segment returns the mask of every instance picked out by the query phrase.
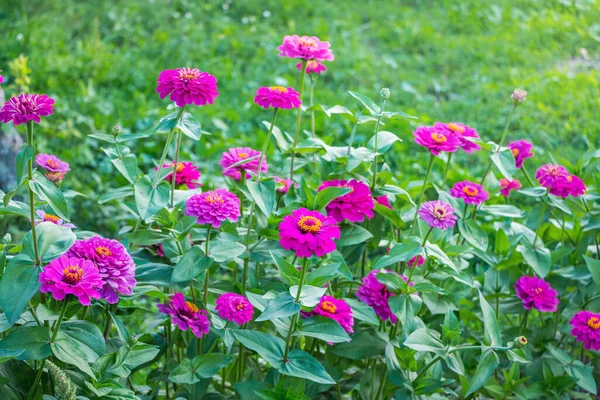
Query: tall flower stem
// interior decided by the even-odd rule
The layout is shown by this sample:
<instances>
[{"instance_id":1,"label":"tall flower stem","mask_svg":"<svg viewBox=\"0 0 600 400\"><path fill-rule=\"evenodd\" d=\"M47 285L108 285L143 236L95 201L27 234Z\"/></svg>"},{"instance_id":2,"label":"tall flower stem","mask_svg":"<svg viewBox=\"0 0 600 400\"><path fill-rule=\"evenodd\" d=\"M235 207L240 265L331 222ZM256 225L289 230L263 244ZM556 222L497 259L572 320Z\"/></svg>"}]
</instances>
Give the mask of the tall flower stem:
<instances>
[{"instance_id":1,"label":"tall flower stem","mask_svg":"<svg viewBox=\"0 0 600 400\"><path fill-rule=\"evenodd\" d=\"M508 116L506 121L501 139L497 149L496 149L495 153L498 153L502 147L506 138L507 133L510 122L513 116L515 110L517 106L517 104L513 104L513 106ZM493 160L490 160L490 163L489 163L487 168L482 177L480 184L484 185L483 184L486 178L490 171L493 164Z\"/></svg>"},{"instance_id":2,"label":"tall flower stem","mask_svg":"<svg viewBox=\"0 0 600 400\"><path fill-rule=\"evenodd\" d=\"M410 284L414 270L417 269L418 265L419 258L417 258L422 256L418 255L412 268L411 269L408 279L407 283ZM427 241L428 238L433 230L433 227L430 227L422 241L421 247L424 249L426 245ZM428 262L428 259L426 259L426 262Z\"/></svg>"},{"instance_id":3,"label":"tall flower stem","mask_svg":"<svg viewBox=\"0 0 600 400\"><path fill-rule=\"evenodd\" d=\"M268 133L263 146L259 160L256 182L260 182L261 176L261 170L263 162L266 158L266 154L271 137L279 109L280 108L274 108L273 116L271 122Z\"/></svg>"},{"instance_id":4,"label":"tall flower stem","mask_svg":"<svg viewBox=\"0 0 600 400\"><path fill-rule=\"evenodd\" d=\"M176 134L177 135L175 153L173 169L172 177L171 182L170 203L170 207L173 208L174 206L174 195L176 184L177 171L179 162L179 156L182 138L182 134L179 130Z\"/></svg>"},{"instance_id":5,"label":"tall flower stem","mask_svg":"<svg viewBox=\"0 0 600 400\"><path fill-rule=\"evenodd\" d=\"M357 121L353 126L350 137L349 141L348 146L346 157L350 157L353 143L358 125L360 124L360 118L362 115L362 109L359 109L356 116Z\"/></svg>"},{"instance_id":6,"label":"tall flower stem","mask_svg":"<svg viewBox=\"0 0 600 400\"><path fill-rule=\"evenodd\" d=\"M294 164L296 151L296 147L299 137L299 135L301 124L302 106L301 104L298 108L295 133L294 139L292 147L291 163L290 168L290 178L293 182L294 168ZM307 60L303 59L302 64L300 86L299 96L301 101L303 100L304 87L306 72L307 64Z\"/></svg>"},{"instance_id":7,"label":"tall flower stem","mask_svg":"<svg viewBox=\"0 0 600 400\"><path fill-rule=\"evenodd\" d=\"M288 331L286 342L286 346L283 359L284 362L287 362L291 343L291 340L298 317L298 312L292 318ZM298 288L295 300L296 303L299 303L306 273L308 264L308 258L304 258L303 260L299 282Z\"/></svg>"},{"instance_id":8,"label":"tall flower stem","mask_svg":"<svg viewBox=\"0 0 600 400\"><path fill-rule=\"evenodd\" d=\"M442 188L444 188L446 183L447 177L449 170L453 153L448 153L448 157L446 166L444 172L442 186Z\"/></svg>"},{"instance_id":9,"label":"tall flower stem","mask_svg":"<svg viewBox=\"0 0 600 400\"><path fill-rule=\"evenodd\" d=\"M315 110L313 109L314 103L314 90L316 83L316 79L313 74L309 74L310 80L311 80L310 95L310 101L309 105L311 110L311 137L314 138L315 136L316 131L315 124Z\"/></svg>"},{"instance_id":10,"label":"tall flower stem","mask_svg":"<svg viewBox=\"0 0 600 400\"><path fill-rule=\"evenodd\" d=\"M543 223L544 218L546 210L547 205L547 201L543 201L543 206L541 212L540 218L538 226L536 230L535 237L533 242L532 247L535 248L536 243L538 239L540 230Z\"/></svg>"},{"instance_id":11,"label":"tall flower stem","mask_svg":"<svg viewBox=\"0 0 600 400\"><path fill-rule=\"evenodd\" d=\"M435 157L431 152L430 155L430 159L428 165L426 174L421 191L419 196L418 201L415 212L415 215L413 219L410 231L411 236L413 232L417 221L418 215L418 211L422 203L424 193L429 179L432 168L433 162L435 158Z\"/></svg>"},{"instance_id":12,"label":"tall flower stem","mask_svg":"<svg viewBox=\"0 0 600 400\"><path fill-rule=\"evenodd\" d=\"M41 259L39 255L37 235L35 223L35 199L33 190L29 186L30 219L32 231L32 238L34 250L35 260L36 265L39 266L42 264ZM27 125L27 143L29 147L33 146L33 121L28 121L26 127ZM33 155L28 161L28 175L29 181L33 181Z\"/></svg>"},{"instance_id":13,"label":"tall flower stem","mask_svg":"<svg viewBox=\"0 0 600 400\"><path fill-rule=\"evenodd\" d=\"M204 284L203 299L203 304L206 309L207 307L208 294L209 278L209 268L206 269ZM209 248L210 236L212 228L212 225L209 225L207 229L205 248L205 255L208 256Z\"/></svg>"},{"instance_id":14,"label":"tall flower stem","mask_svg":"<svg viewBox=\"0 0 600 400\"><path fill-rule=\"evenodd\" d=\"M180 108L176 117L176 123L170 130L167 137L167 140L163 149L160 161L158 165L158 170L156 175L154 179L153 186L156 187L158 183L159 179L161 175L162 167L165 161L171 143L173 138L174 133L178 123L182 116L185 109L185 106Z\"/></svg>"},{"instance_id":15,"label":"tall flower stem","mask_svg":"<svg viewBox=\"0 0 600 400\"><path fill-rule=\"evenodd\" d=\"M375 155L373 165L373 176L371 184L371 191L374 191L375 187L378 167L378 134L382 116L383 114L385 105L388 99L384 97L382 100L381 107L377 119L374 130L374 147Z\"/></svg>"},{"instance_id":16,"label":"tall flower stem","mask_svg":"<svg viewBox=\"0 0 600 400\"><path fill-rule=\"evenodd\" d=\"M596 234L594 234L594 239L596 250L596 255L599 260L600 258L600 245L598 239L598 235ZM589 207L584 197L582 195L581 199L585 209L589 214L591 212ZM564 211L563 213L563 220L564 218Z\"/></svg>"}]
</instances>

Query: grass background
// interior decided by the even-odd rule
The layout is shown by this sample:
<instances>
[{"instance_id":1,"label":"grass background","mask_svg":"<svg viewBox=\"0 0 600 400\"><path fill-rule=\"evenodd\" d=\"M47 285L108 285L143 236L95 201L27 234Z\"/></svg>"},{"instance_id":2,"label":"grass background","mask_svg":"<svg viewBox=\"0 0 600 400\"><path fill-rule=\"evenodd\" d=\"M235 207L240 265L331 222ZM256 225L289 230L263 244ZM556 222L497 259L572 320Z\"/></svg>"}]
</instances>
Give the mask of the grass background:
<instances>
[{"instance_id":1,"label":"grass background","mask_svg":"<svg viewBox=\"0 0 600 400\"><path fill-rule=\"evenodd\" d=\"M336 58L317 82L316 103L332 106L339 103L356 111L356 103L346 92L351 89L376 99L382 86L392 89L389 110L402 111L419 117L417 123L397 122L385 127L405 140L395 147L391 163L402 180L424 174L426 154L413 144L411 132L416 124L458 121L474 126L485 140L498 140L510 105L510 94L515 87L524 87L529 93L527 102L517 112L508 139L524 138L534 142L539 164L554 156L575 162L583 151L600 145L600 5L597 0L397 1L214 1L102 1L46 0L18 1L1 0L0 5L0 67L8 81L2 86L10 96L18 89L9 63L21 55L28 57L32 92L47 93L56 99L56 113L41 124L36 135L38 151L53 153L70 162L73 171L63 185L88 195L75 200L74 221L81 227L114 234L124 214L117 205L97 207L97 196L124 183L105 156L96 140L85 139L89 133L107 133L117 124L134 133L148 130L166 112L167 100L160 100L155 91L157 74L164 69L190 65L218 76L220 95L214 106L192 110L206 131L213 133L196 144L184 140L183 159L200 163L204 177L221 175L217 162L222 150L235 144L259 148L266 135L260 121L271 116L251 101L257 86L278 84L298 86L298 74L293 60L278 58L276 49L285 34L311 34L331 42ZM324 120L319 118L317 135L336 145L345 145L351 128L341 117ZM140 166L148 168L160 154L165 135L137 142L132 150L141 155ZM484 154L475 162L461 154L458 165L471 176L484 165ZM294 113L285 113L277 122L283 130L293 131ZM372 135L371 127L359 129L357 142L365 142ZM270 162L275 173L278 163Z\"/></svg>"}]
</instances>

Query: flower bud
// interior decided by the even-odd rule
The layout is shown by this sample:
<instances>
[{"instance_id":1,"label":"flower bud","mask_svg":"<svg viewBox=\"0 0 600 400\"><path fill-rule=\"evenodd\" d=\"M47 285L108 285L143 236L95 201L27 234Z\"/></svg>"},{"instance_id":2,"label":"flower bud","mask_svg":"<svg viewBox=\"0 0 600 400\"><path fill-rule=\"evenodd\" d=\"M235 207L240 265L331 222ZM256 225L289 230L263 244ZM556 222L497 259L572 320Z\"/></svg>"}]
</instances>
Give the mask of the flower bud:
<instances>
[{"instance_id":1,"label":"flower bud","mask_svg":"<svg viewBox=\"0 0 600 400\"><path fill-rule=\"evenodd\" d=\"M120 125L119 127L118 125L113 128L113 136L117 137L118 136L121 134L121 130Z\"/></svg>"},{"instance_id":2,"label":"flower bud","mask_svg":"<svg viewBox=\"0 0 600 400\"><path fill-rule=\"evenodd\" d=\"M1 243L5 246L10 244L12 240L12 237L10 233L6 233L2 238Z\"/></svg>"},{"instance_id":3,"label":"flower bud","mask_svg":"<svg viewBox=\"0 0 600 400\"><path fill-rule=\"evenodd\" d=\"M382 99L386 100L390 98L391 94L390 89L388 88L382 88L380 92Z\"/></svg>"},{"instance_id":4,"label":"flower bud","mask_svg":"<svg viewBox=\"0 0 600 400\"><path fill-rule=\"evenodd\" d=\"M131 346L135 345L138 341L138 339L136 335L131 335L129 341L129 346Z\"/></svg>"},{"instance_id":5,"label":"flower bud","mask_svg":"<svg viewBox=\"0 0 600 400\"><path fill-rule=\"evenodd\" d=\"M528 342L527 338L523 336L520 336L515 338L512 344L512 347L515 348L519 349L525 347L528 343Z\"/></svg>"},{"instance_id":6,"label":"flower bud","mask_svg":"<svg viewBox=\"0 0 600 400\"><path fill-rule=\"evenodd\" d=\"M526 100L527 92L522 89L519 88L515 89L511 96L513 100L513 102L515 106L519 105Z\"/></svg>"}]
</instances>

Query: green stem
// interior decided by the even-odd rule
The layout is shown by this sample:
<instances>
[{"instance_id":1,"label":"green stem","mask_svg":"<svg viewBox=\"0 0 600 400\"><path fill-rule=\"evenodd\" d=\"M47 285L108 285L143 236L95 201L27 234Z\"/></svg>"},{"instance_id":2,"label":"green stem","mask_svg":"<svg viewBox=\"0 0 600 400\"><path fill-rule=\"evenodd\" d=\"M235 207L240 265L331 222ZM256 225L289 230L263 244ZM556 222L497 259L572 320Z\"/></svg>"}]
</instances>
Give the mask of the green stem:
<instances>
[{"instance_id":1,"label":"green stem","mask_svg":"<svg viewBox=\"0 0 600 400\"><path fill-rule=\"evenodd\" d=\"M176 185L177 170L178 168L180 148L182 139L182 134L179 130L176 134L177 136L175 154L172 177L171 180L170 207L173 208L174 206L174 193Z\"/></svg>"},{"instance_id":2,"label":"green stem","mask_svg":"<svg viewBox=\"0 0 600 400\"><path fill-rule=\"evenodd\" d=\"M507 118L499 145L495 152L496 153L500 152L505 140L510 122L516 108L516 104L515 106L514 104ZM493 160L490 160L490 163L489 163L487 168L482 177L480 184L484 185L483 184L486 178L490 171L493 164Z\"/></svg>"},{"instance_id":3,"label":"green stem","mask_svg":"<svg viewBox=\"0 0 600 400\"><path fill-rule=\"evenodd\" d=\"M309 74L310 80L311 80L310 95L311 120L311 131L313 139L315 136L315 110L313 109L314 103L314 90L316 82L316 80L314 76L313 75L315 74Z\"/></svg>"},{"instance_id":4,"label":"green stem","mask_svg":"<svg viewBox=\"0 0 600 400\"><path fill-rule=\"evenodd\" d=\"M208 298L209 276L210 276L209 272L210 272L209 268L206 269L204 284L203 300L203 304L206 310L208 306L207 302ZM209 245L210 239L210 234L212 229L212 225L209 225L207 232L205 248L205 255L208 256Z\"/></svg>"},{"instance_id":5,"label":"green stem","mask_svg":"<svg viewBox=\"0 0 600 400\"><path fill-rule=\"evenodd\" d=\"M156 187L158 183L159 178L162 174L162 167L165 161L170 145L172 141L174 132L179 121L184 111L185 106L180 108L178 114L176 118L177 122L170 130L167 137L167 140L163 149L160 161L158 165L158 170L153 183L153 186Z\"/></svg>"},{"instance_id":6,"label":"green stem","mask_svg":"<svg viewBox=\"0 0 600 400\"><path fill-rule=\"evenodd\" d=\"M296 146L298 141L301 124L302 107L301 104L298 108L295 133L294 140L292 146L292 150L290 172L290 178L293 182L294 170L294 165L296 150ZM300 86L299 95L301 102L303 98L305 77L306 75L307 60L302 59L302 64Z\"/></svg>"},{"instance_id":7,"label":"green stem","mask_svg":"<svg viewBox=\"0 0 600 400\"><path fill-rule=\"evenodd\" d=\"M292 318L288 331L286 342L286 346L283 359L283 362L288 362L288 358L291 342L292 335L298 318L298 312ZM304 258L303 260L297 293L296 295L295 302L299 303L301 295L301 291L303 286L307 268L308 264L308 258Z\"/></svg>"},{"instance_id":8,"label":"green stem","mask_svg":"<svg viewBox=\"0 0 600 400\"><path fill-rule=\"evenodd\" d=\"M442 188L445 187L445 182L446 184L447 177L449 170L453 153L448 153L448 157L446 166L444 172L442 186Z\"/></svg>"},{"instance_id":9,"label":"green stem","mask_svg":"<svg viewBox=\"0 0 600 400\"><path fill-rule=\"evenodd\" d=\"M349 141L346 157L350 157L352 147L356 132L357 128L359 124L360 118L362 114L362 109L359 109L356 116L357 120L352 129L351 134Z\"/></svg>"},{"instance_id":10,"label":"green stem","mask_svg":"<svg viewBox=\"0 0 600 400\"><path fill-rule=\"evenodd\" d=\"M373 166L373 176L371 186L371 191L374 191L376 183L377 172L378 168L378 132L380 124L384 109L387 99L383 98L381 106L379 114L378 112L378 117L375 125L374 134L374 148L375 154Z\"/></svg>"},{"instance_id":11,"label":"green stem","mask_svg":"<svg viewBox=\"0 0 600 400\"><path fill-rule=\"evenodd\" d=\"M413 381L414 382L418 380L421 376L423 376L426 371L437 362L442 358L439 356L435 356L430 362L424 366Z\"/></svg>"},{"instance_id":12,"label":"green stem","mask_svg":"<svg viewBox=\"0 0 600 400\"><path fill-rule=\"evenodd\" d=\"M526 329L529 315L530 314L530 310L527 310L524 315L523 318L523 319L520 325L519 331L519 335L522 335L522 332Z\"/></svg>"},{"instance_id":13,"label":"green stem","mask_svg":"<svg viewBox=\"0 0 600 400\"><path fill-rule=\"evenodd\" d=\"M207 356L213 352L216 347L219 341L217 336L213 342L210 348L209 349L203 356L199 363L192 369L192 373L193 373L200 367L207 357ZM228 321L223 329L226 329L229 323Z\"/></svg>"},{"instance_id":14,"label":"green stem","mask_svg":"<svg viewBox=\"0 0 600 400\"><path fill-rule=\"evenodd\" d=\"M413 232L417 222L418 216L418 211L421 205L423 198L424 193L429 179L432 168L433 162L435 158L435 156L434 155L430 153L430 159L429 161L425 178L418 200L410 232L411 236Z\"/></svg>"},{"instance_id":15,"label":"green stem","mask_svg":"<svg viewBox=\"0 0 600 400\"><path fill-rule=\"evenodd\" d=\"M600 244L598 240L598 234L594 234L594 239L596 250L596 255L599 260L600 258ZM587 213L591 213L590 209L584 197L581 197L582 202Z\"/></svg>"},{"instance_id":16,"label":"green stem","mask_svg":"<svg viewBox=\"0 0 600 400\"><path fill-rule=\"evenodd\" d=\"M31 221L33 247L34 247L35 262L37 266L41 266L42 262L39 253L35 220L35 201L34 192L28 184L29 192L30 216ZM33 121L28 121L26 127L27 125L27 142L28 146L33 146ZM33 181L33 155L28 161L28 177L30 182Z\"/></svg>"},{"instance_id":17,"label":"green stem","mask_svg":"<svg viewBox=\"0 0 600 400\"><path fill-rule=\"evenodd\" d=\"M261 169L263 161L264 160L266 159L266 153L272 134L279 108L274 108L273 116L272 119L267 136L267 137L264 143L259 161L257 173L257 177L256 182L260 182L261 173Z\"/></svg>"},{"instance_id":18,"label":"green stem","mask_svg":"<svg viewBox=\"0 0 600 400\"><path fill-rule=\"evenodd\" d=\"M547 205L547 202L545 201L542 202L544 203L542 209L538 226L536 230L536 232L535 236L532 246L534 249L539 236L539 232L541 227L543 223L544 218Z\"/></svg>"},{"instance_id":19,"label":"green stem","mask_svg":"<svg viewBox=\"0 0 600 400\"><path fill-rule=\"evenodd\" d=\"M381 397L385 383L387 379L386 376L387 370L387 366L388 365L384 364L384 368L382 373L381 376L381 381L375 397L375 400L377 400Z\"/></svg>"},{"instance_id":20,"label":"green stem","mask_svg":"<svg viewBox=\"0 0 600 400\"><path fill-rule=\"evenodd\" d=\"M584 302L583 306L582 304L582 309L585 309L587 305L588 305L593 302L599 299L600 299L600 295L598 295L591 297L591 298Z\"/></svg>"},{"instance_id":21,"label":"green stem","mask_svg":"<svg viewBox=\"0 0 600 400\"><path fill-rule=\"evenodd\" d=\"M431 233L433 229L433 227L430 227L425 236L423 239L421 246L423 248L425 248L427 241L427 240ZM410 284L414 271L417 269L418 261L415 261L415 266L414 264L410 271L407 283Z\"/></svg>"}]
</instances>

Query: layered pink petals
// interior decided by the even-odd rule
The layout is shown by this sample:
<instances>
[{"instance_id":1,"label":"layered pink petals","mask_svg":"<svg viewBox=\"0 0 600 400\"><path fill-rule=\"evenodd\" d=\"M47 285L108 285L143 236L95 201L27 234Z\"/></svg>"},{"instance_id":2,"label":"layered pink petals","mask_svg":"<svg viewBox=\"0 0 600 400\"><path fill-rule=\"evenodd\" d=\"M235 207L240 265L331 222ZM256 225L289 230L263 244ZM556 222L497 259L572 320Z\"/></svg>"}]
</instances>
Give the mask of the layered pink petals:
<instances>
[{"instance_id":1,"label":"layered pink petals","mask_svg":"<svg viewBox=\"0 0 600 400\"><path fill-rule=\"evenodd\" d=\"M252 320L254 309L253 305L248 300L245 296L233 293L225 293L216 299L216 305L215 309L220 317L225 320L236 323L240 326Z\"/></svg>"},{"instance_id":2,"label":"layered pink petals","mask_svg":"<svg viewBox=\"0 0 600 400\"><path fill-rule=\"evenodd\" d=\"M175 180L176 185L185 185L189 189L194 189L202 185L198 181L201 175L198 167L191 162L180 162L177 166L177 171ZM174 166L174 161L170 164L163 164L163 169L170 169L172 170ZM173 173L168 175L163 179L171 183L173 178ZM155 167L155 170L158 171L158 167Z\"/></svg>"},{"instance_id":3,"label":"layered pink petals","mask_svg":"<svg viewBox=\"0 0 600 400\"><path fill-rule=\"evenodd\" d=\"M459 198L463 199L466 204L471 204L478 205L489 199L489 195L487 191L480 185L476 183L468 181L464 181L458 182L450 189L450 194L452 197Z\"/></svg>"},{"instance_id":4,"label":"layered pink petals","mask_svg":"<svg viewBox=\"0 0 600 400\"><path fill-rule=\"evenodd\" d=\"M530 310L532 307L541 312L556 312L559 302L557 295L557 291L552 288L547 282L542 279L535 276L522 276L515 282L515 288L517 296L522 300L524 309Z\"/></svg>"},{"instance_id":5,"label":"layered pink petals","mask_svg":"<svg viewBox=\"0 0 600 400\"><path fill-rule=\"evenodd\" d=\"M273 86L271 87L260 87L257 91L254 100L255 103L261 107L266 108L270 108L268 107L287 109L298 108L301 104L300 96L297 91L290 87L286 88L282 86Z\"/></svg>"},{"instance_id":6,"label":"layered pink petals","mask_svg":"<svg viewBox=\"0 0 600 400\"><path fill-rule=\"evenodd\" d=\"M499 180L500 188L501 188L500 192L503 196L507 197L509 196L511 191L514 190L518 190L522 188L522 185L519 180L515 179L511 180L503 178Z\"/></svg>"},{"instance_id":7,"label":"layered pink petals","mask_svg":"<svg viewBox=\"0 0 600 400\"><path fill-rule=\"evenodd\" d=\"M532 150L533 146L530 142L523 140L518 140L512 142L508 144L509 149L510 149L515 159L515 164L516 168L522 168L525 159L532 157L534 154Z\"/></svg>"},{"instance_id":8,"label":"layered pink petals","mask_svg":"<svg viewBox=\"0 0 600 400\"><path fill-rule=\"evenodd\" d=\"M158 304L158 308L160 312L171 316L171 322L183 331L190 329L194 335L200 338L204 335L208 334L210 330L210 322L208 318L208 312L204 310L199 310L197 306L190 302L186 302L184 295L177 291L166 304Z\"/></svg>"},{"instance_id":9,"label":"layered pink petals","mask_svg":"<svg viewBox=\"0 0 600 400\"><path fill-rule=\"evenodd\" d=\"M418 211L419 216L431 227L445 230L454 227L457 217L454 213L455 210L449 204L439 200L429 201L424 203Z\"/></svg>"},{"instance_id":10,"label":"layered pink petals","mask_svg":"<svg viewBox=\"0 0 600 400\"><path fill-rule=\"evenodd\" d=\"M345 181L347 180L333 180L323 182L318 189L320 191L330 187L336 187L351 188L350 192L331 201L326 207L327 215L334 218L338 222L342 222L345 220L352 222L362 222L365 218L370 219L374 217L374 212L375 202L371 194L369 186L362 182L355 180Z\"/></svg>"},{"instance_id":11,"label":"layered pink petals","mask_svg":"<svg viewBox=\"0 0 600 400\"><path fill-rule=\"evenodd\" d=\"M162 99L170 94L170 100L176 103L180 107L192 104L199 106L203 106L207 104L213 104L215 99L219 95L218 90L216 77L205 72L200 71L195 68L177 68L179 69L165 70L160 73L158 79L158 84L156 91Z\"/></svg>"},{"instance_id":12,"label":"layered pink petals","mask_svg":"<svg viewBox=\"0 0 600 400\"><path fill-rule=\"evenodd\" d=\"M285 36L281 45L277 48L280 52L279 57L298 58L307 60L326 61L334 61L334 56L330 48L330 43L320 41L318 37L312 36L313 37L305 36L292 35L290 36Z\"/></svg>"},{"instance_id":13,"label":"layered pink petals","mask_svg":"<svg viewBox=\"0 0 600 400\"><path fill-rule=\"evenodd\" d=\"M428 126L422 126L417 128L413 133L414 138L416 143L428 149L433 155L438 156L440 152L455 152L462 144L461 139L452 131L447 128L444 124L436 123L436 125L432 127Z\"/></svg>"},{"instance_id":14,"label":"layered pink petals","mask_svg":"<svg viewBox=\"0 0 600 400\"><path fill-rule=\"evenodd\" d=\"M471 128L470 126L459 123L438 123L433 126L439 128L437 129L445 128L452 132L456 135L460 142L460 147L467 153L471 153L477 151L481 149L480 145L468 139L479 139L480 137L475 129Z\"/></svg>"},{"instance_id":15,"label":"layered pink petals","mask_svg":"<svg viewBox=\"0 0 600 400\"><path fill-rule=\"evenodd\" d=\"M243 172L245 173L245 178L247 179L251 177L250 172L257 174L261 156L261 152L247 147L239 147L237 148L230 148L227 152L223 152L220 162L224 175L232 178L235 180L240 180ZM269 165L267 163L266 156L262 156L261 173L263 174L268 172ZM243 163L243 161L249 159L251 160Z\"/></svg>"},{"instance_id":16,"label":"layered pink petals","mask_svg":"<svg viewBox=\"0 0 600 400\"><path fill-rule=\"evenodd\" d=\"M319 75L323 72L327 70L327 68L321 62L314 60L310 60L307 62L306 69L306 73L309 74L319 74ZM302 62L301 62L296 65L296 66L299 71L303 70L302 69Z\"/></svg>"},{"instance_id":17,"label":"layered pink petals","mask_svg":"<svg viewBox=\"0 0 600 400\"><path fill-rule=\"evenodd\" d=\"M12 98L6 102L0 111L0 121L7 123L12 121L14 125L18 125L32 121L39 123L41 121L40 117L51 115L54 109L54 100L46 95L32 94L21 94L18 96Z\"/></svg>"},{"instance_id":18,"label":"layered pink petals","mask_svg":"<svg viewBox=\"0 0 600 400\"><path fill-rule=\"evenodd\" d=\"M40 292L45 293L50 292L56 300L62 300L68 295L72 295L78 298L79 302L85 306L89 306L92 298L99 299L101 294L97 291L103 286L103 281L96 266L91 261L75 257L69 257L64 255L48 263L39 276L39 281L41 285Z\"/></svg>"},{"instance_id":19,"label":"layered pink petals","mask_svg":"<svg viewBox=\"0 0 600 400\"><path fill-rule=\"evenodd\" d=\"M317 211L311 211L304 208L296 209L291 214L284 217L279 227L279 231L280 245L285 249L295 251L297 257L305 258L309 258L314 255L320 257L333 251L336 249L334 239L340 239L340 230L334 218L325 216Z\"/></svg>"},{"instance_id":20,"label":"layered pink petals","mask_svg":"<svg viewBox=\"0 0 600 400\"><path fill-rule=\"evenodd\" d=\"M186 201L185 210L185 215L197 217L197 223L201 225L208 224L215 228L219 228L224 221L228 220L236 223L240 216L240 200L235 194L231 193L225 189L220 188L216 190L193 195Z\"/></svg>"},{"instance_id":21,"label":"layered pink petals","mask_svg":"<svg viewBox=\"0 0 600 400\"><path fill-rule=\"evenodd\" d=\"M580 311L574 315L570 322L573 327L570 332L578 341L583 343L586 350L600 350L600 314L588 311Z\"/></svg>"},{"instance_id":22,"label":"layered pink petals","mask_svg":"<svg viewBox=\"0 0 600 400\"><path fill-rule=\"evenodd\" d=\"M317 306L312 311L311 315L318 315L332 319L339 323L348 334L353 333L354 320L351 307L342 299L337 299L332 296L324 295L321 298Z\"/></svg>"}]
</instances>

